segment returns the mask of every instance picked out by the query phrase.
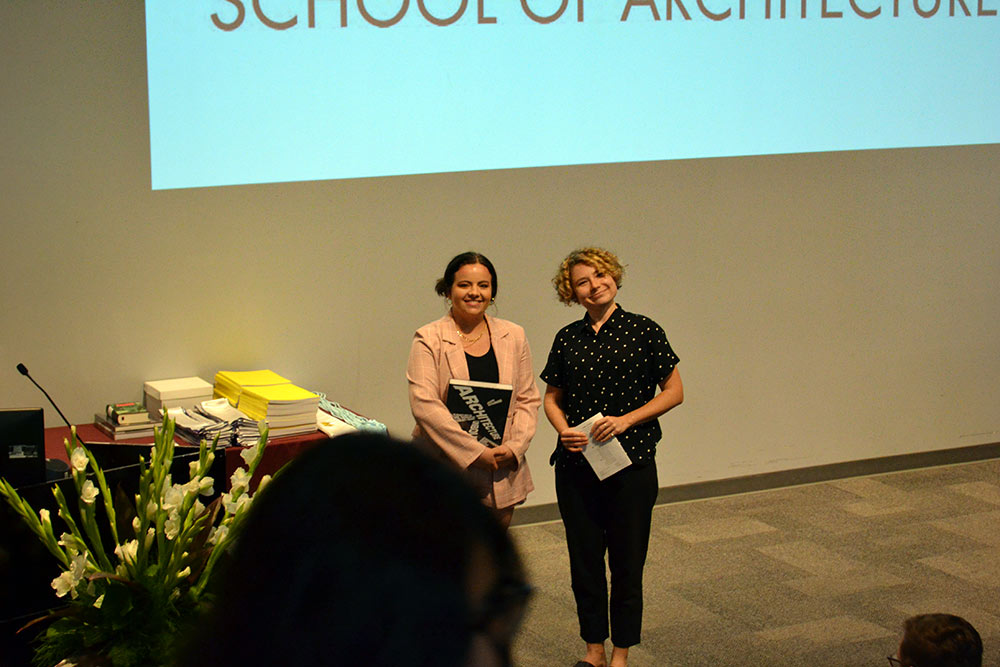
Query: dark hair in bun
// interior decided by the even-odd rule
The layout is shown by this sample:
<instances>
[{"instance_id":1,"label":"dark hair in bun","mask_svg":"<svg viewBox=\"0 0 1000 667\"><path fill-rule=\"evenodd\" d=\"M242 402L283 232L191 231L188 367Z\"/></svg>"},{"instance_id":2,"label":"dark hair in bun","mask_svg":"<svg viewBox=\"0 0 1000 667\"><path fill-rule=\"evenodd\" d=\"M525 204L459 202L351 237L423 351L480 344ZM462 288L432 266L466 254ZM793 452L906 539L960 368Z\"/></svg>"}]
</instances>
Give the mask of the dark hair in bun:
<instances>
[{"instance_id":1,"label":"dark hair in bun","mask_svg":"<svg viewBox=\"0 0 1000 667\"><path fill-rule=\"evenodd\" d=\"M484 255L478 252L468 251L455 256L447 265L443 277L437 280L435 290L438 295L446 297L449 295L455 279L455 275L460 268L469 264L480 264L486 267L491 276L492 284L492 295L495 299L498 292L498 281L497 274L491 261Z\"/></svg>"}]
</instances>

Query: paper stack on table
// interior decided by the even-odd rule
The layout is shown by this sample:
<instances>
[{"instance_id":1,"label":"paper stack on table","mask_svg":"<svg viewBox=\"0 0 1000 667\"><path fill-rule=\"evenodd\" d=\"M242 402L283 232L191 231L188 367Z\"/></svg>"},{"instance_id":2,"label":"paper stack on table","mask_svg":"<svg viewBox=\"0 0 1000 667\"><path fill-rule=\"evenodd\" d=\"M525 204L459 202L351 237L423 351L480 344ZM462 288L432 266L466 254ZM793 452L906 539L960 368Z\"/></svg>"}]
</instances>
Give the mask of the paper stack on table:
<instances>
[{"instance_id":1,"label":"paper stack on table","mask_svg":"<svg viewBox=\"0 0 1000 667\"><path fill-rule=\"evenodd\" d=\"M320 398L314 393L292 384L288 384L253 387L244 387L240 400L239 408L253 419L266 419L271 437L280 437L314 432L317 428L316 412Z\"/></svg>"},{"instance_id":2,"label":"paper stack on table","mask_svg":"<svg viewBox=\"0 0 1000 667\"><path fill-rule=\"evenodd\" d=\"M231 405L227 398L223 397L203 402L196 407L197 411L205 415L225 422L229 425L232 432L231 441L233 445L247 447L256 444L259 439L259 423Z\"/></svg>"},{"instance_id":3,"label":"paper stack on table","mask_svg":"<svg viewBox=\"0 0 1000 667\"><path fill-rule=\"evenodd\" d=\"M270 370L260 370L256 371L220 371L215 374L214 398L226 397L231 405L235 407L239 405L239 400L244 387L256 387L291 383L287 379Z\"/></svg>"},{"instance_id":4,"label":"paper stack on table","mask_svg":"<svg viewBox=\"0 0 1000 667\"><path fill-rule=\"evenodd\" d=\"M319 402L319 396L293 384L285 378L269 370L254 371L221 371L216 374L215 396L224 397L250 418L256 420L265 420L269 429L269 439L311 433L317 430L316 412Z\"/></svg>"},{"instance_id":5,"label":"paper stack on table","mask_svg":"<svg viewBox=\"0 0 1000 667\"><path fill-rule=\"evenodd\" d=\"M228 423L200 413L196 408L170 408L166 410L168 416L175 421L175 434L190 443L197 445L204 439L210 443L218 436L217 446L224 447L231 444L232 434L232 429Z\"/></svg>"}]
</instances>

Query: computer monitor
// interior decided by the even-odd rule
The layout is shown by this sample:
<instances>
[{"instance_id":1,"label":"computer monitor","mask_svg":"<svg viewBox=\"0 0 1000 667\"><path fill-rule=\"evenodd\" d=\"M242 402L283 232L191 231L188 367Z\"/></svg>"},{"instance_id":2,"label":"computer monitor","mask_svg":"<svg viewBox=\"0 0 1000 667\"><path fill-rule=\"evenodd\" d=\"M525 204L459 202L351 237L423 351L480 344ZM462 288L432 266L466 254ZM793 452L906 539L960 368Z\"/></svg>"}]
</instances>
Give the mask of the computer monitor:
<instances>
[{"instance_id":1,"label":"computer monitor","mask_svg":"<svg viewBox=\"0 0 1000 667\"><path fill-rule=\"evenodd\" d=\"M0 476L6 479L12 486L17 487L44 482L46 478L45 457L44 422L42 408L18 409L0 409Z\"/></svg>"}]
</instances>

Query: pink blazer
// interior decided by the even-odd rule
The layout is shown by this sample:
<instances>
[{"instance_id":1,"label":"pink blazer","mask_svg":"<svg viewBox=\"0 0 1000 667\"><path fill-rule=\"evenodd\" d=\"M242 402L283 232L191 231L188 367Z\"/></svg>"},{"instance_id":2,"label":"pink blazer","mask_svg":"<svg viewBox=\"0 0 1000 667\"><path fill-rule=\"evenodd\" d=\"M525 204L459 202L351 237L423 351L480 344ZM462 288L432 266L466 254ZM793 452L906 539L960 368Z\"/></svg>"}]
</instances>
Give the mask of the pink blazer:
<instances>
[{"instance_id":1,"label":"pink blazer","mask_svg":"<svg viewBox=\"0 0 1000 667\"><path fill-rule=\"evenodd\" d=\"M518 465L493 472L469 467L484 451L484 446L461 429L444 403L450 379L470 379L464 351L456 331L456 325L449 314L418 329L414 336L407 369L411 410L416 422L414 437L426 439L435 445L454 463L465 470L480 493L484 503L497 508L505 508L523 502L534 487L525 457L525 453L535 432L541 398L534 379L530 350L523 328L509 321L488 317L492 344L498 362L499 382L513 386L513 399L507 416L503 441L515 454Z\"/></svg>"}]
</instances>

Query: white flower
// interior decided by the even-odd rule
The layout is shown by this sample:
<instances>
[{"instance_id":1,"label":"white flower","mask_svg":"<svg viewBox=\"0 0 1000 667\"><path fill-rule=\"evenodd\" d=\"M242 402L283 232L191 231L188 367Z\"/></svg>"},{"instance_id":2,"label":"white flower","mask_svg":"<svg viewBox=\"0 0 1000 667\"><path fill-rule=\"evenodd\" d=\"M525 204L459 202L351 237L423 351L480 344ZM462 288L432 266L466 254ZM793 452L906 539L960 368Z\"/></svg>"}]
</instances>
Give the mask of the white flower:
<instances>
[{"instance_id":1,"label":"white flower","mask_svg":"<svg viewBox=\"0 0 1000 667\"><path fill-rule=\"evenodd\" d=\"M146 549L149 549L153 543L156 534L154 527L149 527L146 533L145 538L144 545Z\"/></svg>"},{"instance_id":2,"label":"white flower","mask_svg":"<svg viewBox=\"0 0 1000 667\"><path fill-rule=\"evenodd\" d=\"M205 507L200 501L196 499L193 504L192 509L195 517L199 516L205 511Z\"/></svg>"},{"instance_id":3,"label":"white flower","mask_svg":"<svg viewBox=\"0 0 1000 667\"><path fill-rule=\"evenodd\" d=\"M147 505L146 510L146 516L147 520L152 520L156 515L158 508L157 504L151 498Z\"/></svg>"},{"instance_id":4,"label":"white flower","mask_svg":"<svg viewBox=\"0 0 1000 667\"><path fill-rule=\"evenodd\" d=\"M231 488L234 492L238 489L244 489L248 487L250 479L246 469L242 468L237 468L231 476Z\"/></svg>"},{"instance_id":5,"label":"white flower","mask_svg":"<svg viewBox=\"0 0 1000 667\"><path fill-rule=\"evenodd\" d=\"M138 533L139 530L141 526L140 518L137 516L133 518L132 523L132 527L134 532Z\"/></svg>"},{"instance_id":6,"label":"white flower","mask_svg":"<svg viewBox=\"0 0 1000 667\"><path fill-rule=\"evenodd\" d=\"M258 455L259 447L259 442L251 446L244 448L240 453L241 457L247 465L251 465Z\"/></svg>"},{"instance_id":7,"label":"white flower","mask_svg":"<svg viewBox=\"0 0 1000 667\"><path fill-rule=\"evenodd\" d=\"M225 540L229 530L227 525L221 525L212 530L208 539L210 544L217 545Z\"/></svg>"},{"instance_id":8,"label":"white flower","mask_svg":"<svg viewBox=\"0 0 1000 667\"><path fill-rule=\"evenodd\" d=\"M210 476L206 476L201 478L200 477L199 487L199 491L200 495L208 496L214 494L214 479Z\"/></svg>"},{"instance_id":9,"label":"white flower","mask_svg":"<svg viewBox=\"0 0 1000 667\"><path fill-rule=\"evenodd\" d=\"M136 559L138 547L138 541L134 539L127 542L123 545L119 545L115 547L115 553L121 561L128 563L134 563Z\"/></svg>"},{"instance_id":10,"label":"white flower","mask_svg":"<svg viewBox=\"0 0 1000 667\"><path fill-rule=\"evenodd\" d=\"M57 597L61 598L66 596L71 591L73 591L75 596L74 583L71 571L64 571L51 582L51 586L55 591Z\"/></svg>"},{"instance_id":11,"label":"white flower","mask_svg":"<svg viewBox=\"0 0 1000 667\"><path fill-rule=\"evenodd\" d=\"M225 494L223 497L223 503L226 513L235 515L250 502L250 497L245 493L241 495L233 502L231 494Z\"/></svg>"},{"instance_id":12,"label":"white flower","mask_svg":"<svg viewBox=\"0 0 1000 667\"><path fill-rule=\"evenodd\" d=\"M91 480L87 479L84 483L81 490L81 499L88 504L93 504L99 494L98 490Z\"/></svg>"},{"instance_id":13,"label":"white flower","mask_svg":"<svg viewBox=\"0 0 1000 667\"><path fill-rule=\"evenodd\" d=\"M57 545L64 547L71 557L78 555L78 547L76 538L72 534L64 532L61 535Z\"/></svg>"},{"instance_id":14,"label":"white flower","mask_svg":"<svg viewBox=\"0 0 1000 667\"><path fill-rule=\"evenodd\" d=\"M50 511L45 508L39 509L39 515L40 521L43 526L51 525Z\"/></svg>"},{"instance_id":15,"label":"white flower","mask_svg":"<svg viewBox=\"0 0 1000 667\"><path fill-rule=\"evenodd\" d=\"M199 494L201 486L199 478L195 478L184 484L182 488L184 492L185 496L190 495Z\"/></svg>"},{"instance_id":16,"label":"white flower","mask_svg":"<svg viewBox=\"0 0 1000 667\"><path fill-rule=\"evenodd\" d=\"M200 461L195 460L189 462L189 475L192 479L197 475L200 465Z\"/></svg>"},{"instance_id":17,"label":"white flower","mask_svg":"<svg viewBox=\"0 0 1000 667\"><path fill-rule=\"evenodd\" d=\"M69 592L74 600L77 596L76 587L83 578L86 568L86 556L81 554L74 557L70 564L70 568L62 573L54 579L51 583L52 588L55 589L57 597L63 597Z\"/></svg>"},{"instance_id":18,"label":"white flower","mask_svg":"<svg viewBox=\"0 0 1000 667\"><path fill-rule=\"evenodd\" d=\"M178 512L175 511L170 513L164 525L165 535L168 540L174 539L178 534L180 530L180 517Z\"/></svg>"},{"instance_id":19,"label":"white flower","mask_svg":"<svg viewBox=\"0 0 1000 667\"><path fill-rule=\"evenodd\" d=\"M258 485L257 490L258 491L262 490L271 480L271 475L264 475L261 479Z\"/></svg>"},{"instance_id":20,"label":"white flower","mask_svg":"<svg viewBox=\"0 0 1000 667\"><path fill-rule=\"evenodd\" d=\"M82 447L77 446L72 450L70 458L70 462L74 470L81 472L85 470L89 462L89 460L85 451Z\"/></svg>"},{"instance_id":21,"label":"white flower","mask_svg":"<svg viewBox=\"0 0 1000 667\"><path fill-rule=\"evenodd\" d=\"M172 485L165 492L162 504L163 510L172 511L181 506L184 496L184 488L180 485Z\"/></svg>"}]
</instances>

